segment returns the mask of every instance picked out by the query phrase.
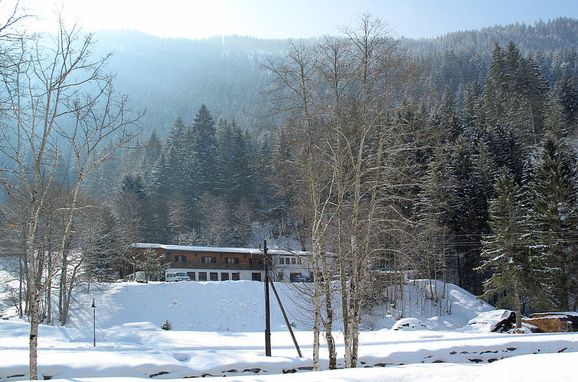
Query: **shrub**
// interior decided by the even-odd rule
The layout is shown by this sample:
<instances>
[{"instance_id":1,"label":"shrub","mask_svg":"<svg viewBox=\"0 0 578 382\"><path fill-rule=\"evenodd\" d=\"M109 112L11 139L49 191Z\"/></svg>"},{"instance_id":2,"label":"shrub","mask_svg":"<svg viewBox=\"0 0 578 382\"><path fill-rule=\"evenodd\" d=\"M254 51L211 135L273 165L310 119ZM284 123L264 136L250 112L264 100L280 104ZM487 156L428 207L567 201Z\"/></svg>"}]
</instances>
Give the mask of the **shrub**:
<instances>
[{"instance_id":1,"label":"shrub","mask_svg":"<svg viewBox=\"0 0 578 382\"><path fill-rule=\"evenodd\" d=\"M165 320L161 326L161 329L166 330L172 330L172 324L169 320Z\"/></svg>"}]
</instances>

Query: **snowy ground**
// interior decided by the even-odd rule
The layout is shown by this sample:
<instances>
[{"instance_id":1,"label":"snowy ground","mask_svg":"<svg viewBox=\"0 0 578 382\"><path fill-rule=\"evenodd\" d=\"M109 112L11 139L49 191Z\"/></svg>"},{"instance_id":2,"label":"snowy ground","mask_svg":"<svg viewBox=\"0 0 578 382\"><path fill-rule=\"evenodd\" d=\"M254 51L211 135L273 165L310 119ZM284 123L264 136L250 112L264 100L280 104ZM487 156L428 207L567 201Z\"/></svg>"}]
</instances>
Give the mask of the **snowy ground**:
<instances>
[{"instance_id":1,"label":"snowy ground","mask_svg":"<svg viewBox=\"0 0 578 382\"><path fill-rule=\"evenodd\" d=\"M287 284L276 284L294 325L304 357L299 359L278 309L274 304L272 311L272 332L273 357L265 357L263 346L263 284L256 282L188 283L175 284L159 283L147 285L130 283L106 285L91 289L91 294L78 294L68 327L41 326L39 341L39 369L42 376L71 381L128 381L142 379L173 379L206 376L228 376L227 381L412 381L416 380L443 381L483 380L534 381L542 380L575 381L578 377L574 367L578 360L578 336L574 334L547 334L517 335L486 333L464 327L469 320L489 307L459 288L453 287L446 291L452 306L452 316L419 317L431 330L389 331L394 319L375 316L369 319L371 326L382 325L383 329L362 332L360 339L360 369L310 373L312 334L308 329L310 315L296 288ZM14 320L1 320L0 325L0 382L27 379L27 352L28 324ZM91 303L94 297L97 308L96 325L97 347L93 348ZM173 331L164 331L159 328L165 319L173 322ZM343 355L342 338L337 334L338 354Z\"/></svg>"}]
</instances>

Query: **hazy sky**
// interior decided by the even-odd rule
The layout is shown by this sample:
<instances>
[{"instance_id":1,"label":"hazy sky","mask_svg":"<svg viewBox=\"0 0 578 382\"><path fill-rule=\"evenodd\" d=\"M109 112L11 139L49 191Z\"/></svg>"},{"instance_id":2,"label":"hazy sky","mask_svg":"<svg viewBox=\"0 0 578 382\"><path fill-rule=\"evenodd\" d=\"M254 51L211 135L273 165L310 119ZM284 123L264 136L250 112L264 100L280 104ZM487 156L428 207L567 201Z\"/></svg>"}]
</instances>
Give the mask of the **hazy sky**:
<instances>
[{"instance_id":1,"label":"hazy sky","mask_svg":"<svg viewBox=\"0 0 578 382\"><path fill-rule=\"evenodd\" d=\"M163 37L201 38L211 36L238 34L267 38L307 37L338 33L341 26L354 23L358 15L369 12L387 22L394 35L412 37L431 37L453 31L518 22L532 23L540 19L545 21L559 16L578 17L578 0L263 0L52 0L21 0L38 19L28 28L42 31L54 25L54 10L63 5L65 18L69 21L75 21L88 31L109 30L135 30Z\"/></svg>"}]
</instances>

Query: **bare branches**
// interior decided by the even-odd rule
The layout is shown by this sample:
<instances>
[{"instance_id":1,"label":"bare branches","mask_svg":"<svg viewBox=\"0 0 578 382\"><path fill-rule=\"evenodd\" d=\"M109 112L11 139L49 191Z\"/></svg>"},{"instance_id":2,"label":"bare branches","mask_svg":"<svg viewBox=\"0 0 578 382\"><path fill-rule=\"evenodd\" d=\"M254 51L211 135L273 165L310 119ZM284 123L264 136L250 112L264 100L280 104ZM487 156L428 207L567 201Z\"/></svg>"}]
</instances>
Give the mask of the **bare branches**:
<instances>
[{"instance_id":1,"label":"bare branches","mask_svg":"<svg viewBox=\"0 0 578 382\"><path fill-rule=\"evenodd\" d=\"M340 288L345 344L345 362L347 367L355 367L357 363L358 334L362 307L371 285L372 264L376 256L385 256L385 242L395 242L395 237L409 222L399 205L409 184L406 167L399 159L406 151L412 149L411 144L404 140L400 128L389 121L389 115L394 107L394 97L401 85L403 68L398 65L401 60L395 52L397 43L386 35L385 25L368 15L362 15L357 29L346 30L343 38L326 38L314 46L292 45L283 63L269 67L276 81L272 88L275 101L281 103L279 109L290 114L286 127L296 138L296 164L300 176L298 189L304 218L310 230L315 289L313 298L319 304L323 292L326 317L332 317L331 294L333 290L328 280L334 277L335 268L339 268ZM336 251L336 259L330 259L324 254L328 247ZM331 332L331 319L327 318L326 336Z\"/></svg>"},{"instance_id":2,"label":"bare branches","mask_svg":"<svg viewBox=\"0 0 578 382\"><path fill-rule=\"evenodd\" d=\"M78 284L85 258L72 249L76 232L73 227L86 206L81 190L87 176L135 137L142 113L133 113L129 106L127 97L116 95L112 84L113 76L102 71L109 56L92 58L93 34L83 35L75 25L67 29L60 17L58 32L52 40L39 38L21 39L6 60L11 66L6 65L0 69L7 98L0 103L0 136L4 142L0 147L0 161L10 175L0 182L22 209L20 227L23 241L31 332L30 339L30 375L33 380L37 377L36 359L38 327L40 320L40 307L45 291L50 292L53 278L59 276L59 317L62 325L66 322L72 291ZM18 20L15 12L0 31L0 44L4 29L12 26Z\"/></svg>"}]
</instances>

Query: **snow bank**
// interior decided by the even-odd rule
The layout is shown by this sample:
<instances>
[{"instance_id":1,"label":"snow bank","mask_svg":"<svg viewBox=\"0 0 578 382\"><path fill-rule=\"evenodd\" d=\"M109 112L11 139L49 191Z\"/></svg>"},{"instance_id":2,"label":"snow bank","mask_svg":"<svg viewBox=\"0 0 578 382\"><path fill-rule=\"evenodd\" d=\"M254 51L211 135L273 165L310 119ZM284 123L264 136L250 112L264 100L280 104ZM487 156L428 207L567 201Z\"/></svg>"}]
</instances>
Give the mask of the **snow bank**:
<instances>
[{"instance_id":1,"label":"snow bank","mask_svg":"<svg viewBox=\"0 0 578 382\"><path fill-rule=\"evenodd\" d=\"M401 286L390 286L383 293L381 304L377 304L369 311L364 319L365 327L374 330L386 327L391 327L398 319L411 317L422 321L432 330L455 330L463 327L473 318L484 312L494 310L492 306L463 289L455 285L434 280L413 280Z\"/></svg>"},{"instance_id":2,"label":"snow bank","mask_svg":"<svg viewBox=\"0 0 578 382\"><path fill-rule=\"evenodd\" d=\"M575 369L569 365L575 365L578 361L578 353L546 354L520 356L498 362L479 366L452 364L405 365L384 368L344 369L340 370L291 374L247 376L239 377L211 378L211 381L218 382L321 382L329 381L338 382L354 382L358 381L373 382L427 381L432 382L461 382L465 380L472 382L500 381L505 380L509 382L529 382L548 381L567 382L576 381ZM83 378L55 379L54 382L142 382L142 378ZM182 381L175 379L163 379L167 382L174 381Z\"/></svg>"}]
</instances>

